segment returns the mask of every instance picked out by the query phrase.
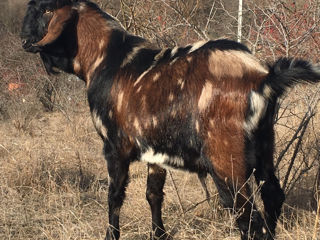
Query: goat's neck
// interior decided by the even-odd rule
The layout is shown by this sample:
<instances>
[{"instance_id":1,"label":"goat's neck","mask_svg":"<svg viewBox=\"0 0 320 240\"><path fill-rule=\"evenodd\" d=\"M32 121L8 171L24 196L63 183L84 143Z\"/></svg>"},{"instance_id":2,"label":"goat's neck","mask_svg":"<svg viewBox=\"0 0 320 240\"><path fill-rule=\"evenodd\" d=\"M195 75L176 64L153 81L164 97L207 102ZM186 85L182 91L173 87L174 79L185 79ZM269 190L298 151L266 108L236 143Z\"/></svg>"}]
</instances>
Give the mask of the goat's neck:
<instances>
[{"instance_id":1,"label":"goat's neck","mask_svg":"<svg viewBox=\"0 0 320 240\"><path fill-rule=\"evenodd\" d=\"M106 57L106 50L108 45L109 37L112 31L107 25L105 19L88 11L88 13L80 14L77 26L77 52L74 58L73 62L74 72L80 77L86 81L87 86L89 86L92 76L96 69L102 62Z\"/></svg>"},{"instance_id":2,"label":"goat's neck","mask_svg":"<svg viewBox=\"0 0 320 240\"><path fill-rule=\"evenodd\" d=\"M137 36L131 35L122 28L118 22L98 13L93 10L89 10L79 14L76 32L77 34L77 52L73 60L74 73L84 80L85 80L88 88L96 72L103 63L105 67L110 68L112 72L113 72L120 68L125 61L130 61L131 57L133 57L136 48L142 47L147 48L153 48L153 46L146 40Z\"/></svg>"}]
</instances>

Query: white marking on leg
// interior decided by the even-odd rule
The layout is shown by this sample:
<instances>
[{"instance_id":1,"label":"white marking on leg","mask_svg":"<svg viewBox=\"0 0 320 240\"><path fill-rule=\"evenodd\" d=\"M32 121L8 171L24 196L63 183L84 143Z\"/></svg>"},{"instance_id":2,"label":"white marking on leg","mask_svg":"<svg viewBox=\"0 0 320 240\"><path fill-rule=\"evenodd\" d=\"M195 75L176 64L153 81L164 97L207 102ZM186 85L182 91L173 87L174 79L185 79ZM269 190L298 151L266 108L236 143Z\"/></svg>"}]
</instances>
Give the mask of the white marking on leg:
<instances>
[{"instance_id":1,"label":"white marking on leg","mask_svg":"<svg viewBox=\"0 0 320 240\"><path fill-rule=\"evenodd\" d=\"M151 167L149 167L148 170L148 174L151 175L156 173L154 169Z\"/></svg>"}]
</instances>

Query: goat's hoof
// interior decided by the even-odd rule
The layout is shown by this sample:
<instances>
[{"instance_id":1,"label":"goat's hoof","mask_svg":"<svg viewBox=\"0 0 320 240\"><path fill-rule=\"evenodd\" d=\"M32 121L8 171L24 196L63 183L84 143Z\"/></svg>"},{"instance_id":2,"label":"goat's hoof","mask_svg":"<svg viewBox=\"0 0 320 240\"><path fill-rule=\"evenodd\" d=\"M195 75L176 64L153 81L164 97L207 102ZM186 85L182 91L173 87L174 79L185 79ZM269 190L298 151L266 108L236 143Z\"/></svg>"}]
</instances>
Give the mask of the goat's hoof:
<instances>
[{"instance_id":1,"label":"goat's hoof","mask_svg":"<svg viewBox=\"0 0 320 240\"><path fill-rule=\"evenodd\" d=\"M164 234L163 232L160 236L160 234L156 236L155 234L151 233L150 236L150 240L173 240L173 238L171 236L164 232Z\"/></svg>"},{"instance_id":2,"label":"goat's hoof","mask_svg":"<svg viewBox=\"0 0 320 240\"><path fill-rule=\"evenodd\" d=\"M120 235L119 232L109 228L108 227L106 235L105 240L118 240L120 236L118 235Z\"/></svg>"}]
</instances>

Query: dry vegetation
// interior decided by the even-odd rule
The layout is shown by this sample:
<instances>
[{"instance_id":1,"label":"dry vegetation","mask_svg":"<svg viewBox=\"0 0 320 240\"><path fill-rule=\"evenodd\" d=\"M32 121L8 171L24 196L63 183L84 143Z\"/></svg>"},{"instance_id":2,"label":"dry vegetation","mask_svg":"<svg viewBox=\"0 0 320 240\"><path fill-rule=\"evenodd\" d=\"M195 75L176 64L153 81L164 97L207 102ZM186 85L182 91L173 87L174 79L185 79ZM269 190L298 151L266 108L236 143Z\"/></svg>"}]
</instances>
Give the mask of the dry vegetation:
<instances>
[{"instance_id":1,"label":"dry vegetation","mask_svg":"<svg viewBox=\"0 0 320 240\"><path fill-rule=\"evenodd\" d=\"M27 0L9 0L13 6L9 7L4 0L0 4L0 239L64 240L73 239L103 239L107 223L107 190L108 182L106 165L101 153L102 144L92 125L85 95L84 84L77 78L62 74L54 77L47 76L38 57L22 51L18 34L22 16ZM302 86L294 89L281 103L276 127L277 133L277 152L275 158L278 167L277 172L288 195L283 214L277 227L278 239L320 239L320 226L316 227L316 218L315 183L317 170L319 166L319 114L313 115L317 112L319 86L306 87ZM119 18L129 31L145 36L161 46L171 46L177 44L185 44L202 38L228 36L235 39L236 13L236 1L204 1L196 0L180 1L152 0L134 1L112 1L98 0L99 4ZM209 206L205 200L205 196L196 177L182 172L172 172L172 177L168 175L165 190L166 195L163 210L167 230L177 239L201 240L206 239L239 239L234 218L220 206L216 190L211 180L207 180L212 198ZM149 207L145 198L146 168L144 164L136 163L131 168L131 180L127 192L127 198L121 214L122 239L148 239L151 219ZM261 18L257 21L245 21L245 33L243 39L263 59L271 59L279 54L307 55L310 41L320 41L313 34L319 34L319 29L314 27L298 46L285 44L281 45L281 38L273 36L270 31L264 32ZM254 19L258 12L252 9L264 9L262 13L270 17L274 14L287 14L285 20L281 22L285 39L296 39L288 26L294 26L290 14L278 6L275 1L264 5L262 0L260 5L246 5L245 17ZM309 14L319 10L319 1L311 1L316 4L308 8ZM282 47L276 50L272 47L278 42ZM314 56L316 49L311 49L310 56ZM313 24L319 21L316 17ZM273 12L276 8L280 12Z\"/></svg>"}]
</instances>

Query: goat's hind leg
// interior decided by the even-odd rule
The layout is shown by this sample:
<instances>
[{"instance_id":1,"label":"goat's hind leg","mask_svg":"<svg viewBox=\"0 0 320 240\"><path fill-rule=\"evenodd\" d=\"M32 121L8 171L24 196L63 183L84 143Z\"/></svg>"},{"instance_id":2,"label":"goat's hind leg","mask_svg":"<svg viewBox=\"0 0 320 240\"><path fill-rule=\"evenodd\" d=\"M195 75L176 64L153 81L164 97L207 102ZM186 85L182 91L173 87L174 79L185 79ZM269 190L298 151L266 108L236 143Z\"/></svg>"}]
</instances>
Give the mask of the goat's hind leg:
<instances>
[{"instance_id":1,"label":"goat's hind leg","mask_svg":"<svg viewBox=\"0 0 320 240\"><path fill-rule=\"evenodd\" d=\"M256 170L254 174L258 185L261 184L261 197L263 201L264 205L265 215L265 219L268 227L268 231L273 235L275 234L275 230L278 218L280 216L282 205L285 199L284 193L280 186L279 181L275 175L274 170L273 156L274 140L274 131L271 125L269 128L262 128L257 131L256 136L255 144L256 162Z\"/></svg>"},{"instance_id":2,"label":"goat's hind leg","mask_svg":"<svg viewBox=\"0 0 320 240\"><path fill-rule=\"evenodd\" d=\"M264 221L256 207L254 203L254 199L251 193L249 185L247 179L246 168L242 168L236 169L232 172L229 171L229 166L223 169L216 168L214 165L214 170L211 174L215 182L224 207L230 209L236 217L236 221L240 231L242 240L271 240L272 238L266 231Z\"/></svg>"},{"instance_id":3,"label":"goat's hind leg","mask_svg":"<svg viewBox=\"0 0 320 240\"><path fill-rule=\"evenodd\" d=\"M120 157L118 153L111 151L113 153L107 152L105 145L105 155L108 163L109 183L108 206L109 204L109 225L106 236L106 240L118 240L120 236L119 219L120 209L123 203L125 197L125 193L126 187L128 183L128 177L129 165L130 161L128 158Z\"/></svg>"},{"instance_id":4,"label":"goat's hind leg","mask_svg":"<svg viewBox=\"0 0 320 240\"><path fill-rule=\"evenodd\" d=\"M162 220L162 214L161 210L163 199L163 188L165 183L166 175L166 170L154 164L148 164L148 171L147 184L146 197L150 206L152 215L152 228L151 239L164 240L169 239L168 235L165 231Z\"/></svg>"},{"instance_id":5,"label":"goat's hind leg","mask_svg":"<svg viewBox=\"0 0 320 240\"><path fill-rule=\"evenodd\" d=\"M209 192L207 186L206 182L207 172L199 172L198 174L198 178L200 182L204 192L206 196L207 203L209 204L209 208L210 206L210 199L211 197Z\"/></svg>"}]
</instances>

